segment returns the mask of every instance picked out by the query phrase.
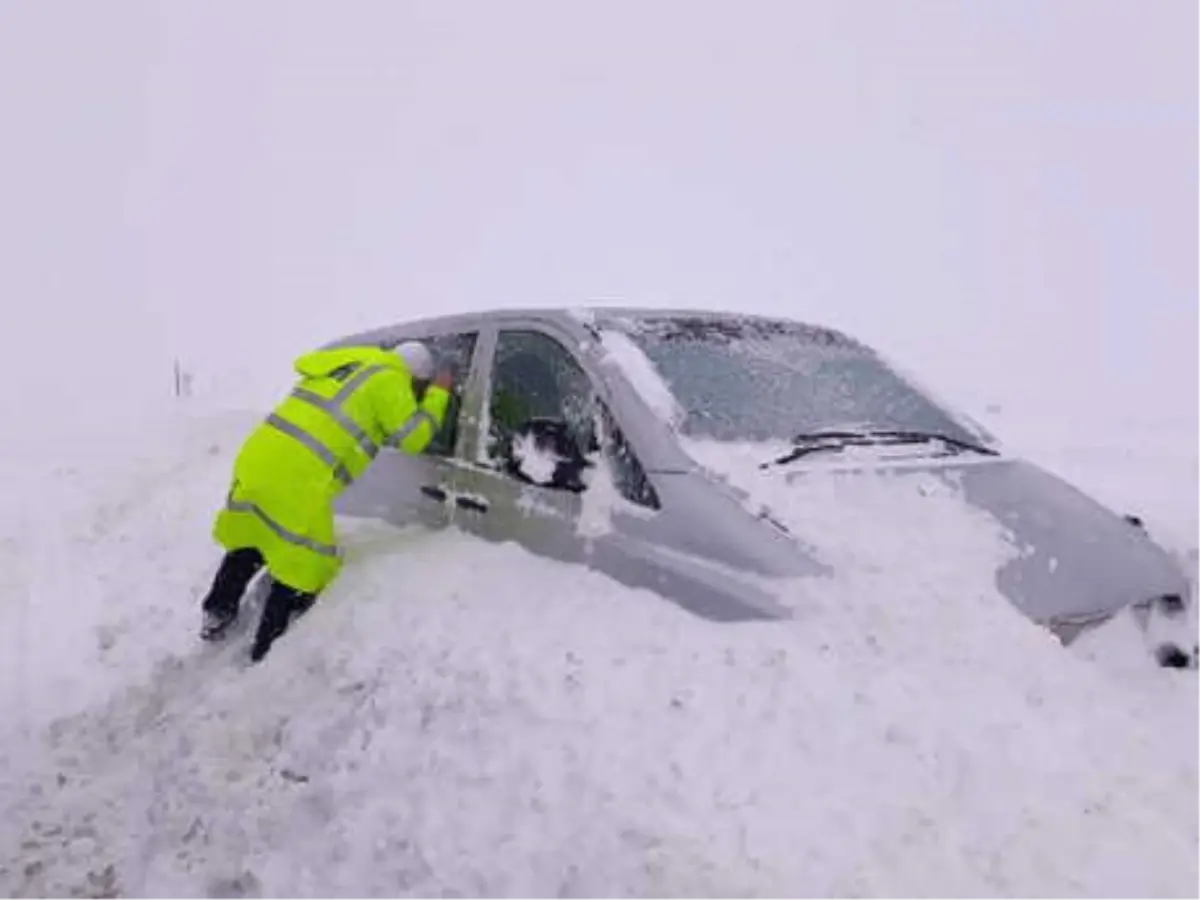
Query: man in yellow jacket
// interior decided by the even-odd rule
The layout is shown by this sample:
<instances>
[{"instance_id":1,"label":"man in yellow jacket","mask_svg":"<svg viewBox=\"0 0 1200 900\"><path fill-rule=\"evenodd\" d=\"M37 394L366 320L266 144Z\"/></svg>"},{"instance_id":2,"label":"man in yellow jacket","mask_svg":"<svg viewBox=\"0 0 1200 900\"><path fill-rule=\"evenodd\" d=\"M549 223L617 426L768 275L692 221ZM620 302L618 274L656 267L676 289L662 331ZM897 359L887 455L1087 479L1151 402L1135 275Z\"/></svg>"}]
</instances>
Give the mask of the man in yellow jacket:
<instances>
[{"instance_id":1,"label":"man in yellow jacket","mask_svg":"<svg viewBox=\"0 0 1200 900\"><path fill-rule=\"evenodd\" d=\"M260 661L293 619L311 607L319 593L338 575L342 559L335 537L333 503L337 495L364 472L384 445L410 453L420 453L440 429L449 403L452 374L448 369L437 371L430 350L419 341L406 341L390 351L371 346L323 350L306 353L294 362L300 381L242 446L234 466L232 485L225 504L216 517L212 535L227 551L203 604L205 619L200 636L208 641L221 637L238 616L241 598L250 581L265 566L272 580L251 652L252 661Z\"/></svg>"}]
</instances>

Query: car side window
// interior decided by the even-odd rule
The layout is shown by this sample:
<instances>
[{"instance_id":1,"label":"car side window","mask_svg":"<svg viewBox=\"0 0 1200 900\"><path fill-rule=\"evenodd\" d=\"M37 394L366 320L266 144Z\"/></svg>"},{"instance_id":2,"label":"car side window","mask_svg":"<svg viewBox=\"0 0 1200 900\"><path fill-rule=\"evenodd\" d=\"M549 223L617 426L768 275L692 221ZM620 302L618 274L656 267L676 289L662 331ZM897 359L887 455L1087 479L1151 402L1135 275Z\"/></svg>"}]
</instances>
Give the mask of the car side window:
<instances>
[{"instance_id":1,"label":"car side window","mask_svg":"<svg viewBox=\"0 0 1200 900\"><path fill-rule=\"evenodd\" d=\"M463 388L470 374L470 367L478 336L477 331L436 336L423 339L439 366L448 364L454 367L454 377L450 400L442 427L423 452L428 455L446 457L454 455L458 438Z\"/></svg>"},{"instance_id":2,"label":"car side window","mask_svg":"<svg viewBox=\"0 0 1200 900\"><path fill-rule=\"evenodd\" d=\"M527 438L563 456L573 447L587 454L595 445L595 394L589 377L572 355L558 340L541 332L529 330L507 330L499 332L492 368L488 412L487 456L494 465L520 477L519 467L512 466L515 444Z\"/></svg>"},{"instance_id":3,"label":"car side window","mask_svg":"<svg viewBox=\"0 0 1200 900\"><path fill-rule=\"evenodd\" d=\"M661 509L660 500L632 448L628 443L606 404L600 403L604 455L609 464L615 488L622 497L630 502L654 510Z\"/></svg>"},{"instance_id":4,"label":"car side window","mask_svg":"<svg viewBox=\"0 0 1200 900\"><path fill-rule=\"evenodd\" d=\"M619 494L631 502L652 509L660 508L658 497L607 405L600 401L585 370L559 341L541 332L512 330L499 333L493 364L489 402L488 457L492 464L519 481L578 492L585 490L591 468L605 460ZM541 467L520 458L531 446L560 462Z\"/></svg>"}]
</instances>

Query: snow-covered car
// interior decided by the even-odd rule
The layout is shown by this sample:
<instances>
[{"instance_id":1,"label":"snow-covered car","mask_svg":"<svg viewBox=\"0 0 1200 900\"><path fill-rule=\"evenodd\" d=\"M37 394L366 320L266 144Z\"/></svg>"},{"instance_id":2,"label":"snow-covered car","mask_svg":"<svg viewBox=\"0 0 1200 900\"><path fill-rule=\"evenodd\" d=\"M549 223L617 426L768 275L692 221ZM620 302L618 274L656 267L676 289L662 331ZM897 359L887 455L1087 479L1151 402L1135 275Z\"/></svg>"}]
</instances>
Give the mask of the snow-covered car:
<instances>
[{"instance_id":1,"label":"snow-covered car","mask_svg":"<svg viewBox=\"0 0 1200 900\"><path fill-rule=\"evenodd\" d=\"M396 524L455 525L489 540L517 542L536 554L592 566L622 583L651 590L700 616L723 622L793 616L772 586L785 579L835 577L861 564L903 579L905 557L918 552L926 563L969 570L1066 643L1127 607L1141 615L1180 616L1192 602L1190 582L1174 561L1132 518L1118 514L1032 462L1012 457L984 427L940 401L871 348L839 331L783 319L725 313L644 309L534 309L493 311L412 321L346 337L329 345L372 344L387 347L418 337L458 370L453 400L444 427L422 457L388 451L339 499L339 514L378 517ZM959 536L973 530L986 536L962 559Z\"/></svg>"}]
</instances>

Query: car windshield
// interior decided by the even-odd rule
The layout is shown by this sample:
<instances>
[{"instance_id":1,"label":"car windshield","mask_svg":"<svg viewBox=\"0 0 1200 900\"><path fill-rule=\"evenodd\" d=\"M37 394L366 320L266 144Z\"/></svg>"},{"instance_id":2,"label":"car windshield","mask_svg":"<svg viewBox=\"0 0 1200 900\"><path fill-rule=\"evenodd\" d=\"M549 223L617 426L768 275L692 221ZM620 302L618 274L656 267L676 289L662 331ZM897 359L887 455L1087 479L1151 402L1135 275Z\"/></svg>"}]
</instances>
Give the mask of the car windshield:
<instances>
[{"instance_id":1,"label":"car windshield","mask_svg":"<svg viewBox=\"0 0 1200 900\"><path fill-rule=\"evenodd\" d=\"M801 435L828 429L878 430L887 429L940 434L966 442L980 439L894 372L871 349L835 331L791 322L752 318L667 316L611 319L596 323L603 329L625 335L643 352L682 410L679 428L687 436L725 441L790 441Z\"/></svg>"}]
</instances>

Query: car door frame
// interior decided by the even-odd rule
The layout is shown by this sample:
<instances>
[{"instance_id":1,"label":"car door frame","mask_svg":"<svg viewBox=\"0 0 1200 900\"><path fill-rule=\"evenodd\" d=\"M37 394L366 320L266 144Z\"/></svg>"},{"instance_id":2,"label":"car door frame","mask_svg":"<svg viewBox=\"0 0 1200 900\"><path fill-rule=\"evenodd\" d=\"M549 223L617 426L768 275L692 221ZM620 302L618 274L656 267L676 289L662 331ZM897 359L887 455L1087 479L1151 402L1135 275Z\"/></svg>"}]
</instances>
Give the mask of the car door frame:
<instances>
[{"instance_id":1,"label":"car door frame","mask_svg":"<svg viewBox=\"0 0 1200 900\"><path fill-rule=\"evenodd\" d=\"M576 336L549 320L526 316L516 316L489 322L477 341L475 365L470 381L472 410L469 443L457 460L453 480L450 520L466 531L491 541L515 541L535 553L570 562L582 561L587 555L589 539L580 530L586 491L580 493L516 481L489 463L485 449L490 427L490 395L496 355L501 331L537 332L558 342L587 378L595 400L604 403L619 426L618 413L612 406L605 378L580 351Z\"/></svg>"}]
</instances>

